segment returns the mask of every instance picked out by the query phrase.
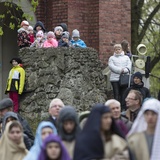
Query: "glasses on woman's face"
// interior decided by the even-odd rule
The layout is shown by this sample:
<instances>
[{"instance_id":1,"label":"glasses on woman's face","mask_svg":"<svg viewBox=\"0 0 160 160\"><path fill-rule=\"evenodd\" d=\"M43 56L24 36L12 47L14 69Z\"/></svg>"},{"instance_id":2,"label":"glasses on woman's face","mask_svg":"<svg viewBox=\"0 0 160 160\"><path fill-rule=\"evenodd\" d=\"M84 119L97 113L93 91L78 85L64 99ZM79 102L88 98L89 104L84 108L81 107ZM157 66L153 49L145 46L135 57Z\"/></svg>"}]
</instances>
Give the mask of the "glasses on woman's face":
<instances>
[{"instance_id":1,"label":"glasses on woman's face","mask_svg":"<svg viewBox=\"0 0 160 160\"><path fill-rule=\"evenodd\" d=\"M138 99L134 98L126 97L125 100L136 100Z\"/></svg>"}]
</instances>

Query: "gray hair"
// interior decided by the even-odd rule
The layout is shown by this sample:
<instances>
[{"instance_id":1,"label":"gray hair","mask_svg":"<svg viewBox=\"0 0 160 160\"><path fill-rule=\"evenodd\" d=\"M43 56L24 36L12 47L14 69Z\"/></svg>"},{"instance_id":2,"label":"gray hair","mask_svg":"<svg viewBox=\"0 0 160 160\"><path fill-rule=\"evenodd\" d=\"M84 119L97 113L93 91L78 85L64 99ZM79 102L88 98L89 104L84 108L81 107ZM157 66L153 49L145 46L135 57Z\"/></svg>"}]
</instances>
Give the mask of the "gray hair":
<instances>
[{"instance_id":1,"label":"gray hair","mask_svg":"<svg viewBox=\"0 0 160 160\"><path fill-rule=\"evenodd\" d=\"M115 104L116 104L121 107L121 106L120 102L114 99L110 99L105 102L105 106L109 106L110 108L110 105L114 103Z\"/></svg>"},{"instance_id":2,"label":"gray hair","mask_svg":"<svg viewBox=\"0 0 160 160\"><path fill-rule=\"evenodd\" d=\"M61 99L57 98L53 99L50 103L49 108L50 108L55 104L53 103L59 102L62 107L64 107L64 104Z\"/></svg>"}]
</instances>

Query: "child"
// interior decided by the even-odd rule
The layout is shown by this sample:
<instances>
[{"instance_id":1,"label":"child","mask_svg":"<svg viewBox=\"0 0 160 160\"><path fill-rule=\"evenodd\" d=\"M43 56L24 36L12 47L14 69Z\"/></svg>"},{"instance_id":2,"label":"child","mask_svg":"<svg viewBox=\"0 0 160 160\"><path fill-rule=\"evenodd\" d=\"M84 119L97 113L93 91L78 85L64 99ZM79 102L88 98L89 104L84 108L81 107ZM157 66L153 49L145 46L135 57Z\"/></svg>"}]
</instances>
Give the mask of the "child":
<instances>
[{"instance_id":1,"label":"child","mask_svg":"<svg viewBox=\"0 0 160 160\"><path fill-rule=\"evenodd\" d=\"M41 30L37 32L35 41L34 41L30 47L42 48L44 43L44 38L43 40L44 35L43 30L42 32Z\"/></svg>"},{"instance_id":2,"label":"child","mask_svg":"<svg viewBox=\"0 0 160 160\"><path fill-rule=\"evenodd\" d=\"M34 29L35 35L38 31L42 30L44 34L46 30L43 23L41 21L37 21L36 25L35 23Z\"/></svg>"},{"instance_id":3,"label":"child","mask_svg":"<svg viewBox=\"0 0 160 160\"><path fill-rule=\"evenodd\" d=\"M54 32L56 40L59 41L61 39L63 31L63 28L60 26L58 26L54 28Z\"/></svg>"},{"instance_id":4,"label":"child","mask_svg":"<svg viewBox=\"0 0 160 160\"><path fill-rule=\"evenodd\" d=\"M69 32L63 32L61 39L58 43L58 46L61 47L71 47L72 45L72 44L69 40Z\"/></svg>"},{"instance_id":5,"label":"child","mask_svg":"<svg viewBox=\"0 0 160 160\"><path fill-rule=\"evenodd\" d=\"M28 35L30 39L30 42L33 43L34 42L34 38L33 27L31 26L29 26L28 29L29 34Z\"/></svg>"},{"instance_id":6,"label":"child","mask_svg":"<svg viewBox=\"0 0 160 160\"><path fill-rule=\"evenodd\" d=\"M41 149L41 152L40 152L38 160L71 160L68 154L66 149L63 144L60 138L59 137L52 134L50 135L44 140L43 145Z\"/></svg>"},{"instance_id":7,"label":"child","mask_svg":"<svg viewBox=\"0 0 160 160\"><path fill-rule=\"evenodd\" d=\"M28 29L29 23L28 22L24 20L24 21L21 22L21 27L18 31L17 40L18 46L21 48L25 47L29 47L31 43L30 40L29 36L28 35Z\"/></svg>"},{"instance_id":8,"label":"child","mask_svg":"<svg viewBox=\"0 0 160 160\"><path fill-rule=\"evenodd\" d=\"M71 43L72 43L74 47L86 48L87 47L84 41L80 39L80 34L78 30L76 29L72 31L72 38Z\"/></svg>"},{"instance_id":9,"label":"child","mask_svg":"<svg viewBox=\"0 0 160 160\"><path fill-rule=\"evenodd\" d=\"M45 48L52 47L57 48L58 46L58 42L56 41L54 33L51 31L50 30L47 34L47 39L44 43L43 46Z\"/></svg>"},{"instance_id":10,"label":"child","mask_svg":"<svg viewBox=\"0 0 160 160\"><path fill-rule=\"evenodd\" d=\"M7 85L5 93L9 93L9 96L12 100L14 104L13 110L14 112L18 112L19 108L19 95L21 95L22 94L25 82L25 72L23 68L18 64L21 64L22 62L23 61L19 58L12 58L10 62L13 66L14 67L10 70L8 79L7 81Z\"/></svg>"}]
</instances>

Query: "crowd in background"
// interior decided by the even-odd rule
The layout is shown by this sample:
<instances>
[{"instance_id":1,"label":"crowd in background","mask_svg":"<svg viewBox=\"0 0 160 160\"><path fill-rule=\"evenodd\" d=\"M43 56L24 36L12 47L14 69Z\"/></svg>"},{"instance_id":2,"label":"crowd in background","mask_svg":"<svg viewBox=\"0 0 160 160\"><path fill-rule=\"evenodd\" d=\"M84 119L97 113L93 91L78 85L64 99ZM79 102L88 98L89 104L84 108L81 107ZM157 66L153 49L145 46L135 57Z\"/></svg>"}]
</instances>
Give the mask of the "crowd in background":
<instances>
[{"instance_id":1,"label":"crowd in background","mask_svg":"<svg viewBox=\"0 0 160 160\"><path fill-rule=\"evenodd\" d=\"M55 48L60 47L76 47L85 48L87 47L84 41L80 39L80 32L76 29L72 30L72 36L68 31L67 25L65 23L61 23L61 24L53 28L53 30L47 32L45 28L43 23L41 21L37 21L37 22L34 27L30 26L28 21L25 20L21 22L21 27L22 28L18 29L18 34L17 41L18 45L20 48L27 47L46 48L51 47Z\"/></svg>"}]
</instances>

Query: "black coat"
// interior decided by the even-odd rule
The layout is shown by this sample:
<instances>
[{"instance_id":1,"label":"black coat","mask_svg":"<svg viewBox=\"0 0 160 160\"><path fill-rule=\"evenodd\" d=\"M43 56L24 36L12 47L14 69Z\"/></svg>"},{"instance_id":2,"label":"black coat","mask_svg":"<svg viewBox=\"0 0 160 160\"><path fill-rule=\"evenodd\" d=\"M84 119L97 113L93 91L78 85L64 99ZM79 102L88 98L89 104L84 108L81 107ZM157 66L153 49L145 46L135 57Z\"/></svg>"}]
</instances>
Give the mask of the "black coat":
<instances>
[{"instance_id":1,"label":"black coat","mask_svg":"<svg viewBox=\"0 0 160 160\"><path fill-rule=\"evenodd\" d=\"M56 120L51 117L53 116L49 116L49 118L45 120L51 122L56 128L57 130L57 121Z\"/></svg>"}]
</instances>

